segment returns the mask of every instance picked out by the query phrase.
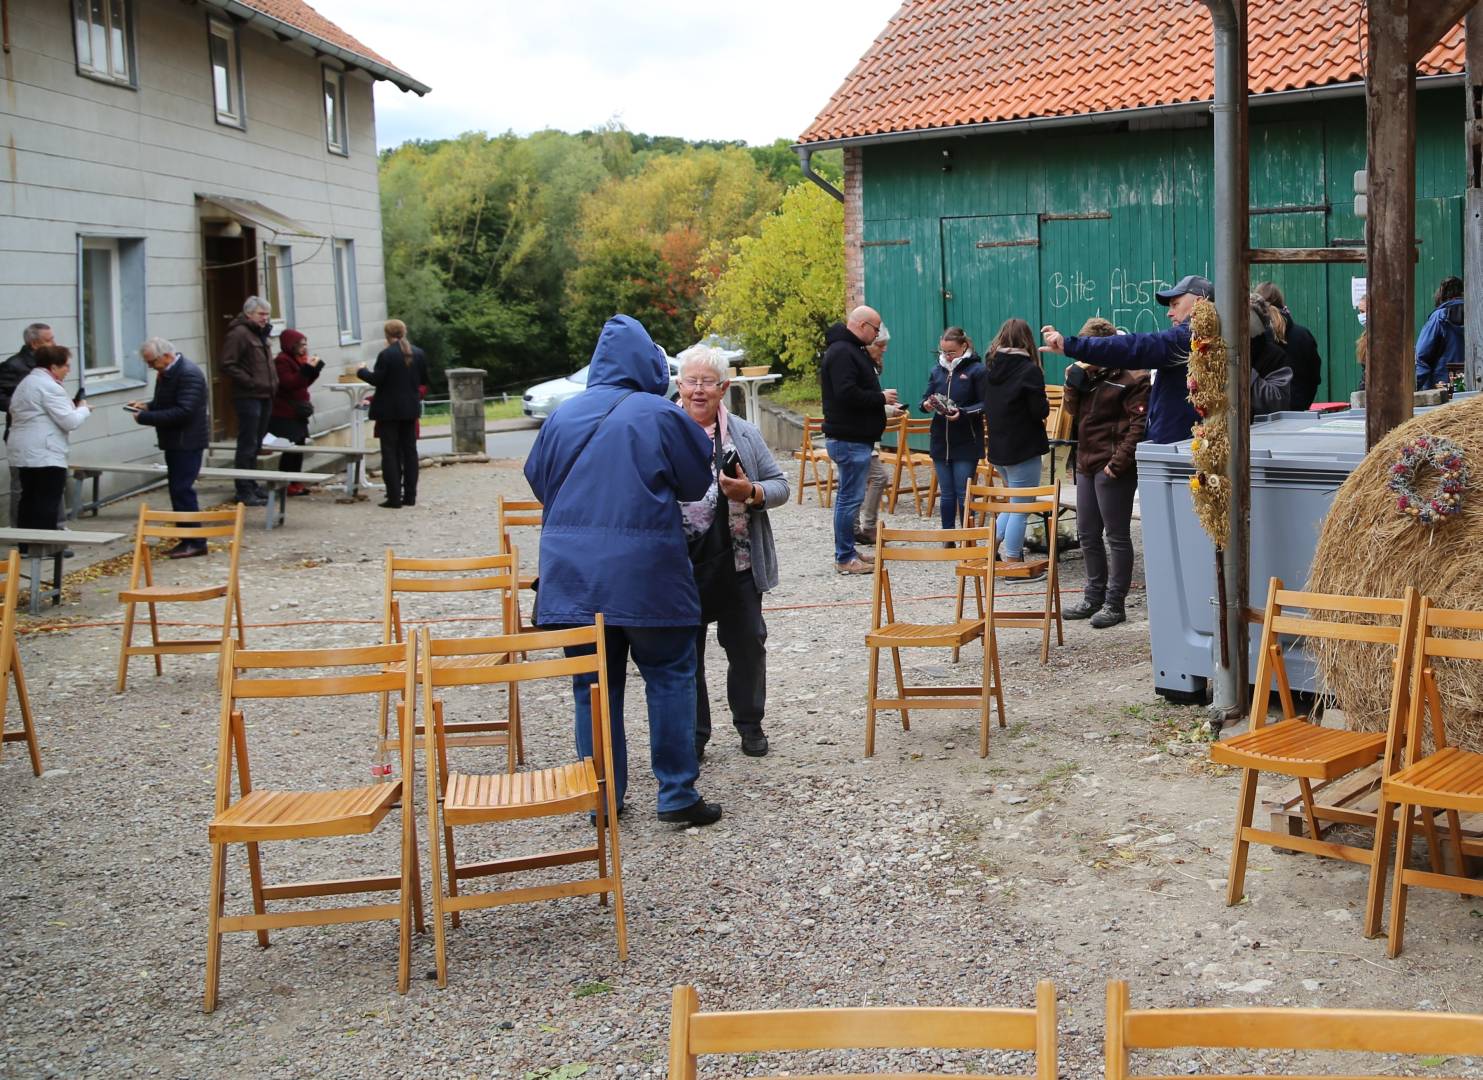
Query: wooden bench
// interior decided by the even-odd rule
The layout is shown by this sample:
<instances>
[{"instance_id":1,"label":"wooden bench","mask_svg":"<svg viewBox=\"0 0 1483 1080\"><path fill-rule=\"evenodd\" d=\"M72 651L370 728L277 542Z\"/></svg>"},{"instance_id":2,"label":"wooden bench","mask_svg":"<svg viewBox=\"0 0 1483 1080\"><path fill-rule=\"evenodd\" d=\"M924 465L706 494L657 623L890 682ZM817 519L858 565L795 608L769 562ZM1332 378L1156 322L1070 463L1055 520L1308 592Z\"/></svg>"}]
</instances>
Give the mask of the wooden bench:
<instances>
[{"instance_id":1,"label":"wooden bench","mask_svg":"<svg viewBox=\"0 0 1483 1080\"><path fill-rule=\"evenodd\" d=\"M63 548L75 546L97 546L121 539L125 533L85 532L66 530L46 530L11 528L0 528L0 543L15 545L30 544L30 551L23 556L29 561L29 610L32 615L39 615L42 597L51 597L53 606L61 604ZM41 589L42 563L45 558L53 559L53 576L51 588ZM42 550L42 545L52 545L51 550Z\"/></svg>"},{"instance_id":2,"label":"wooden bench","mask_svg":"<svg viewBox=\"0 0 1483 1080\"><path fill-rule=\"evenodd\" d=\"M198 475L198 480L252 480L265 485L268 493L264 528L271 530L286 520L287 490L289 483L322 483L333 479L333 474L204 467ZM101 475L106 472L167 479L167 470L163 463L125 463L71 462L69 466L75 485L70 514L71 518L79 518L86 509L96 516L103 503L98 491ZM84 482L90 478L93 483L92 501L85 501L83 494Z\"/></svg>"},{"instance_id":3,"label":"wooden bench","mask_svg":"<svg viewBox=\"0 0 1483 1080\"><path fill-rule=\"evenodd\" d=\"M280 455L288 453L296 453L308 457L324 457L332 460L332 468L338 469L343 461L346 498L353 500L359 498L364 470L362 466L368 456L380 454L379 447L374 448L342 446L309 443L298 449L271 447L271 454L259 454L260 458ZM236 447L235 442L218 442L209 444L208 455L235 457Z\"/></svg>"}]
</instances>

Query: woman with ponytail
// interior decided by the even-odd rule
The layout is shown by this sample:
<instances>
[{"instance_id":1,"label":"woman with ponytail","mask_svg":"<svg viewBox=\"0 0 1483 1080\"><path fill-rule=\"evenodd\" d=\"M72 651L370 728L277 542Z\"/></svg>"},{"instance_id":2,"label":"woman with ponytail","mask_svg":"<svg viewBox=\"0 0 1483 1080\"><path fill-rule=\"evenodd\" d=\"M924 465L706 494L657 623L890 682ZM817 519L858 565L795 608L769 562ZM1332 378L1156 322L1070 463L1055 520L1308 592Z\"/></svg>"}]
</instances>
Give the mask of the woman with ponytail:
<instances>
[{"instance_id":1,"label":"woman with ponytail","mask_svg":"<svg viewBox=\"0 0 1483 1080\"><path fill-rule=\"evenodd\" d=\"M388 497L380 505L388 509L415 505L418 474L416 432L424 389L429 381L424 353L408 341L406 324L394 319L387 322L384 329L387 347L378 354L374 368L361 367L357 376L377 389L370 402L369 416L375 422L381 448L383 479Z\"/></svg>"}]
</instances>

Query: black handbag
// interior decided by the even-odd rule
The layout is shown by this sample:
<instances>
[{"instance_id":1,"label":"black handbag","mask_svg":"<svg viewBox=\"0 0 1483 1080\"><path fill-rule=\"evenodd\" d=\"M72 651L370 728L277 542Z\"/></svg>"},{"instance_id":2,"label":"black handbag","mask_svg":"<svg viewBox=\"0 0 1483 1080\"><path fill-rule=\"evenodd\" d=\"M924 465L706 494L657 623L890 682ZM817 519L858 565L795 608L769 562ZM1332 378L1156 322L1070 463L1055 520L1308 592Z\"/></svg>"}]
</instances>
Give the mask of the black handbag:
<instances>
[{"instance_id":1,"label":"black handbag","mask_svg":"<svg viewBox=\"0 0 1483 1080\"><path fill-rule=\"evenodd\" d=\"M294 400L291 404L295 418L301 421L308 421L314 414L314 407L312 402Z\"/></svg>"},{"instance_id":2,"label":"black handbag","mask_svg":"<svg viewBox=\"0 0 1483 1080\"><path fill-rule=\"evenodd\" d=\"M731 539L729 501L719 485L719 462L713 462L718 477L716 512L709 527L702 533L688 541L689 555L700 601L702 625L716 620L729 605L734 595L736 579L735 558ZM719 458L719 445L715 453Z\"/></svg>"}]
</instances>

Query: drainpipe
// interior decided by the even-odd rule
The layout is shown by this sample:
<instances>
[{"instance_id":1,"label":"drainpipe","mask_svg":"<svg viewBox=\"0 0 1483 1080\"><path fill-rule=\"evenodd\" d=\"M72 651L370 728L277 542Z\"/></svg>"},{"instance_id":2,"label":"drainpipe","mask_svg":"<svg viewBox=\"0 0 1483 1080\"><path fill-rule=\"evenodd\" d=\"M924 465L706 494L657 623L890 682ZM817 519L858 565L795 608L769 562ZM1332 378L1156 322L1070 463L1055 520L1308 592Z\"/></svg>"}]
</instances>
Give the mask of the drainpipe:
<instances>
[{"instance_id":1,"label":"drainpipe","mask_svg":"<svg viewBox=\"0 0 1483 1080\"><path fill-rule=\"evenodd\" d=\"M1249 344L1247 337L1247 248L1248 194L1245 151L1246 65L1244 33L1244 0L1203 0L1214 21L1214 222L1216 303L1228 357L1227 385L1230 402L1226 419L1230 453L1226 476L1230 498L1227 534L1218 565L1221 626L1217 626L1211 718L1215 727L1241 714L1246 685L1248 577L1249 573L1250 433Z\"/></svg>"},{"instance_id":2,"label":"drainpipe","mask_svg":"<svg viewBox=\"0 0 1483 1080\"><path fill-rule=\"evenodd\" d=\"M811 166L811 160L814 148L807 146L797 146L796 150L801 166L804 177L818 186L837 201L841 203L845 201L843 193L814 171Z\"/></svg>"}]
</instances>

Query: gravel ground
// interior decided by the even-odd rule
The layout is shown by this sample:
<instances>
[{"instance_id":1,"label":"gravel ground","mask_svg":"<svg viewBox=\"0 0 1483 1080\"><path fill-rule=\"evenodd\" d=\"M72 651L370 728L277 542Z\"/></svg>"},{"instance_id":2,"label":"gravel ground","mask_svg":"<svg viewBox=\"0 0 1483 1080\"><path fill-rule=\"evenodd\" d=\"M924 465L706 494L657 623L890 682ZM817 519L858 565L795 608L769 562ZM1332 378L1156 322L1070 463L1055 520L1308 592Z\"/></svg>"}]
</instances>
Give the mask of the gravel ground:
<instances>
[{"instance_id":1,"label":"gravel ground","mask_svg":"<svg viewBox=\"0 0 1483 1080\"><path fill-rule=\"evenodd\" d=\"M828 515L809 498L773 514L784 578L769 600L769 758L744 758L728 725L717 649L711 657L717 728L700 785L727 813L712 829L676 831L652 817L654 787L643 760L641 680L630 678L628 714L635 747L629 808L622 829L631 959L616 962L610 913L586 898L471 914L449 938L449 987L435 988L431 933L415 938L411 992L395 994L395 927L376 924L280 931L264 952L246 934L227 937L218 1012L200 1013L218 694L210 658L168 658L160 679L137 659L126 695L113 694L120 573L82 582L50 632L21 639L48 772L36 780L13 743L0 764L1 986L5 1076L224 1076L641 1077L665 1074L671 987L692 981L709 1008L961 1003L1031 1005L1035 980L1053 978L1060 992L1061 1076L1099 1077L1105 980L1128 978L1134 1004L1298 1004L1483 1010L1474 970L1479 904L1413 890L1405 956L1392 962L1358 931L1366 876L1359 868L1253 849L1248 902L1226 909L1222 890L1237 777L1205 765L1198 710L1168 707L1151 693L1146 612L1136 590L1127 625L1099 632L1077 623L1043 668L1033 630L1001 631L1008 720L981 761L971 713L920 713L909 733L884 716L874 759L862 758L869 578L839 579L830 568ZM383 548L433 555L491 550L497 495L525 493L517 462L428 470L417 509L394 514L321 495L294 501L289 528L265 534L253 517L241 573L252 645L368 644L378 636ZM372 750L372 710L316 702L254 713L253 772L257 783L362 783ZM265 848L269 880L394 866L395 823L375 837ZM525 698L529 761L552 764L570 755L569 697L553 686ZM872 1067L884 1056L838 1054L717 1060L709 1075ZM1171 1073L1217 1064L1255 1073L1283 1058L1184 1051L1143 1060ZM941 1062L946 1071L1028 1069L1024 1054L890 1055L899 1065ZM528 826L519 843L573 844L583 830L579 820ZM950 678L946 651L906 655L918 678ZM168 580L206 579L223 564L219 558L170 565ZM948 590L925 569L901 582L903 595L937 597ZM231 863L229 910L245 910L245 863ZM107 508L97 527L129 529L134 503ZM467 768L502 768L502 752L468 751ZM903 614L937 618L943 600L910 602ZM1454 1074L1483 1077L1482 1058L1447 1063ZM1065 560L1064 587L1077 590L1081 563L1073 551ZM449 715L489 705L466 697ZM444 616L477 611L445 601Z\"/></svg>"}]
</instances>

